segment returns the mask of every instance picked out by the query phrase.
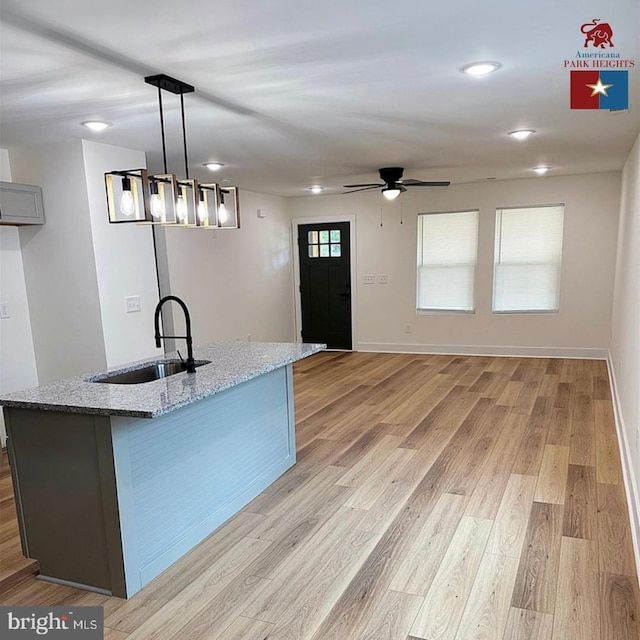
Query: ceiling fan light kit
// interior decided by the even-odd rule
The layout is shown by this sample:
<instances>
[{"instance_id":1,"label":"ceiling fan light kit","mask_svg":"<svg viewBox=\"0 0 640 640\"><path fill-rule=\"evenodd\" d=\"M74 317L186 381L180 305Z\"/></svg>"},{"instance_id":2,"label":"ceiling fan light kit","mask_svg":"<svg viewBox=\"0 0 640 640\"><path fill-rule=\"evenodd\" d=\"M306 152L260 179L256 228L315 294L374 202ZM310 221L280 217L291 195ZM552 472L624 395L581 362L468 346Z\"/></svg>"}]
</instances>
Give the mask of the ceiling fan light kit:
<instances>
[{"instance_id":1,"label":"ceiling fan light kit","mask_svg":"<svg viewBox=\"0 0 640 640\"><path fill-rule=\"evenodd\" d=\"M199 184L197 180L189 178L184 101L184 94L195 92L194 86L163 74L145 77L145 83L157 87L161 129L164 173L149 176L147 171L143 169L110 171L105 174L108 213L110 223L123 223L154 224L192 228L239 229L239 215L237 191L235 187L225 187L226 193L233 193L228 203L224 203L224 196L218 184ZM168 173L162 97L163 90L180 96L185 172L184 178ZM210 170L216 170L222 167L222 163L205 163Z\"/></svg>"},{"instance_id":2,"label":"ceiling fan light kit","mask_svg":"<svg viewBox=\"0 0 640 640\"><path fill-rule=\"evenodd\" d=\"M390 200L394 200L400 195L401 191L399 188L383 188L382 190L382 194L385 199Z\"/></svg>"}]
</instances>

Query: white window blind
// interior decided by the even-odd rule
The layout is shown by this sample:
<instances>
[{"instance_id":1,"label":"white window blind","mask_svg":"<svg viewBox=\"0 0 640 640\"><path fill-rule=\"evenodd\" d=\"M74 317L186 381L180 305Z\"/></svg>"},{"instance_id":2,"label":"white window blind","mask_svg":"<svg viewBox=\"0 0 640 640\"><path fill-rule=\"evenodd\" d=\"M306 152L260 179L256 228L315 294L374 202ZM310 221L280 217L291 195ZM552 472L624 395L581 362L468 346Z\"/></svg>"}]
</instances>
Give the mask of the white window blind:
<instances>
[{"instance_id":1,"label":"white window blind","mask_svg":"<svg viewBox=\"0 0 640 640\"><path fill-rule=\"evenodd\" d=\"M559 296L563 233L564 205L503 209L496 210L496 226L493 305L493 312L534 312L557 311L559 307Z\"/></svg>"},{"instance_id":2,"label":"white window blind","mask_svg":"<svg viewBox=\"0 0 640 640\"><path fill-rule=\"evenodd\" d=\"M455 212L419 214L418 223L417 310L470 311L475 310L474 289L474 280L477 255L478 229L478 210Z\"/></svg>"}]
</instances>

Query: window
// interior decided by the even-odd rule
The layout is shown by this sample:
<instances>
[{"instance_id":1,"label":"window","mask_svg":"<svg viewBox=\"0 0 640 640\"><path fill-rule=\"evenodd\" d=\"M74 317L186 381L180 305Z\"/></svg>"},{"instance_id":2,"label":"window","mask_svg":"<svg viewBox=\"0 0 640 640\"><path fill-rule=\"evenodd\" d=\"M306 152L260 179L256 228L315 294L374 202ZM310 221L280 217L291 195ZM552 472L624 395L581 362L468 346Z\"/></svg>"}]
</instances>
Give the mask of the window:
<instances>
[{"instance_id":1,"label":"window","mask_svg":"<svg viewBox=\"0 0 640 640\"><path fill-rule=\"evenodd\" d=\"M496 210L496 228L494 268L493 312L550 312L559 310L559 295L563 232L564 205L549 205L549 206L503 209Z\"/></svg>"},{"instance_id":2,"label":"window","mask_svg":"<svg viewBox=\"0 0 640 640\"><path fill-rule=\"evenodd\" d=\"M324 230L320 231L308 231L308 254L310 258L325 257L341 257L341 234L340 230Z\"/></svg>"},{"instance_id":3,"label":"window","mask_svg":"<svg viewBox=\"0 0 640 640\"><path fill-rule=\"evenodd\" d=\"M417 284L417 310L452 311L475 311L474 281L477 253L478 229L478 210L454 212L419 214L418 221L418 261Z\"/></svg>"}]
</instances>

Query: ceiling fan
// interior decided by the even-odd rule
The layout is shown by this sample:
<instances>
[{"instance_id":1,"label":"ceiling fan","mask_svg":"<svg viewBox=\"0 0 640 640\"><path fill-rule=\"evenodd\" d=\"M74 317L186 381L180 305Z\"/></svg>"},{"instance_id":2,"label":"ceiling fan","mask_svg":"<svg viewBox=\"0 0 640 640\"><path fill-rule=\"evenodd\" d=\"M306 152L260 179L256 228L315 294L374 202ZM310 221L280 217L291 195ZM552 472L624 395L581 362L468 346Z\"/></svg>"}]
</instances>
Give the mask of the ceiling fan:
<instances>
[{"instance_id":1,"label":"ceiling fan","mask_svg":"<svg viewBox=\"0 0 640 640\"><path fill-rule=\"evenodd\" d=\"M402 179L404 168L400 167L388 167L379 169L380 178L384 183L372 183L345 185L343 188L354 189L344 193L352 193L360 191L382 188L382 194L386 199L391 200L396 198L409 187L441 187L450 185L450 181L424 181L413 179Z\"/></svg>"}]
</instances>

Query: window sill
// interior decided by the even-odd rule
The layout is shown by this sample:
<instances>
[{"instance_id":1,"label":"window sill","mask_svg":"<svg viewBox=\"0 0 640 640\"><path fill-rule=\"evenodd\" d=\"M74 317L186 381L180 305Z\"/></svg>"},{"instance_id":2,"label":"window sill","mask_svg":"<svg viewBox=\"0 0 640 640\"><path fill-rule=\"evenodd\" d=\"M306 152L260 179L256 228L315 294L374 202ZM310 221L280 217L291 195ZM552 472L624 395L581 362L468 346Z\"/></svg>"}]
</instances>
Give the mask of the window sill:
<instances>
[{"instance_id":1,"label":"window sill","mask_svg":"<svg viewBox=\"0 0 640 640\"><path fill-rule=\"evenodd\" d=\"M477 312L474 310L445 309L416 309L416 315L473 315Z\"/></svg>"},{"instance_id":2,"label":"window sill","mask_svg":"<svg viewBox=\"0 0 640 640\"><path fill-rule=\"evenodd\" d=\"M492 310L492 315L555 315L559 315L559 310L499 310L501 311Z\"/></svg>"}]
</instances>

